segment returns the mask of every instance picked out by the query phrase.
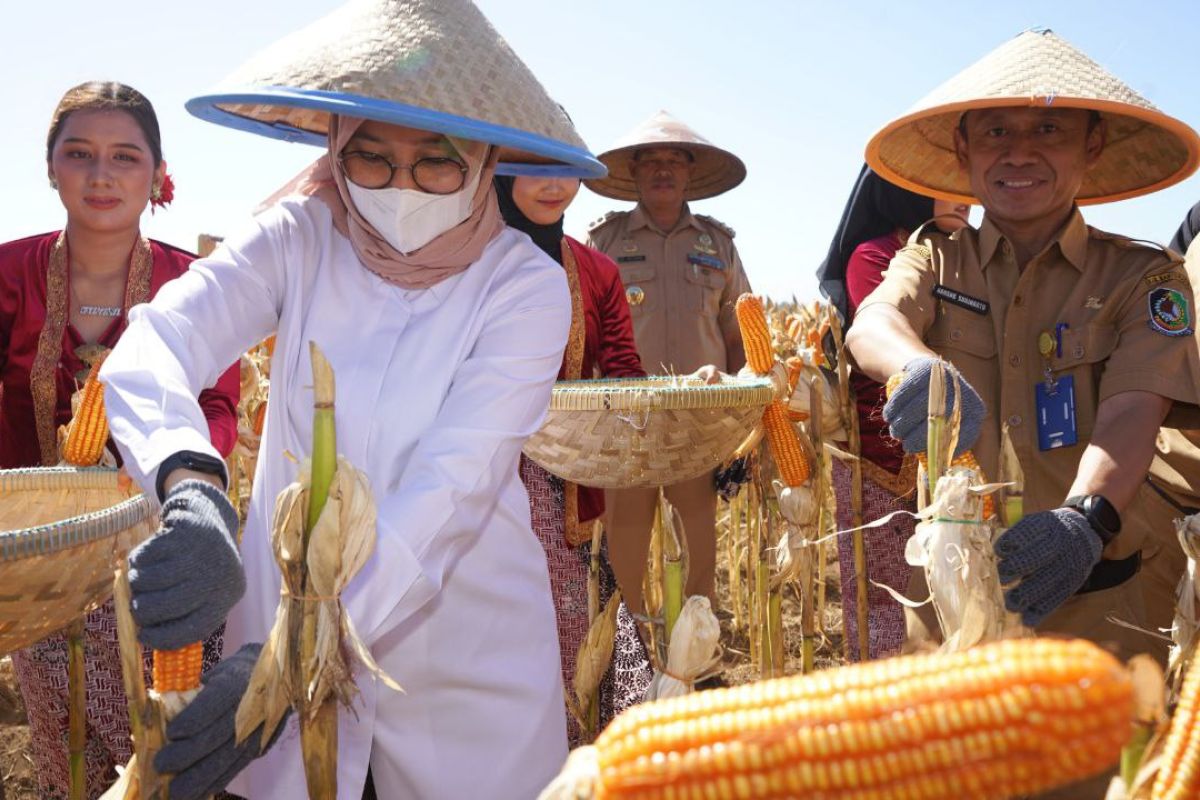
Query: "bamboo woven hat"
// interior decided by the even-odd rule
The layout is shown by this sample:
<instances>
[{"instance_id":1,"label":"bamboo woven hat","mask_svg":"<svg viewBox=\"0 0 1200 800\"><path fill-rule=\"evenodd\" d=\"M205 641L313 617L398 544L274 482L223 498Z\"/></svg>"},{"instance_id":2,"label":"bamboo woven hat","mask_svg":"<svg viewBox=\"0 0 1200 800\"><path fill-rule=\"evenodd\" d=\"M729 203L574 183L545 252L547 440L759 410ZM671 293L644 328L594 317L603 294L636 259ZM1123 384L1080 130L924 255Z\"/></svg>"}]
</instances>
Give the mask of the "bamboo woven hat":
<instances>
[{"instance_id":1,"label":"bamboo woven hat","mask_svg":"<svg viewBox=\"0 0 1200 800\"><path fill-rule=\"evenodd\" d=\"M277 42L240 67L211 92L188 101L186 108L201 119L275 138L325 146L330 112L424 129L501 146L501 163L512 173L602 177L605 167L591 154L564 111L551 98L531 72L470 0L355 0Z\"/></svg>"},{"instance_id":2,"label":"bamboo woven hat","mask_svg":"<svg viewBox=\"0 0 1200 800\"><path fill-rule=\"evenodd\" d=\"M1107 143L1099 160L1087 173L1076 201L1081 205L1113 201L1153 192L1188 178L1200 164L1200 139L1190 126L1166 114L1050 30L1030 30L1016 36L927 95L906 114L883 128L868 142L866 158L871 168L889 181L921 193L962 202L977 203L955 157L953 133L962 114L970 109L1056 106L1098 111L1107 124Z\"/></svg>"},{"instance_id":3,"label":"bamboo woven hat","mask_svg":"<svg viewBox=\"0 0 1200 800\"><path fill-rule=\"evenodd\" d=\"M732 153L714 145L691 128L665 111L660 110L621 139L609 150L598 156L608 169L608 177L599 177L586 181L588 188L603 196L615 199L637 201L638 195L630 170L631 159L636 150L653 147L673 147L687 151L694 158L694 170L685 195L685 200L697 200L719 195L737 186L745 179L746 169L743 162Z\"/></svg>"}]
</instances>

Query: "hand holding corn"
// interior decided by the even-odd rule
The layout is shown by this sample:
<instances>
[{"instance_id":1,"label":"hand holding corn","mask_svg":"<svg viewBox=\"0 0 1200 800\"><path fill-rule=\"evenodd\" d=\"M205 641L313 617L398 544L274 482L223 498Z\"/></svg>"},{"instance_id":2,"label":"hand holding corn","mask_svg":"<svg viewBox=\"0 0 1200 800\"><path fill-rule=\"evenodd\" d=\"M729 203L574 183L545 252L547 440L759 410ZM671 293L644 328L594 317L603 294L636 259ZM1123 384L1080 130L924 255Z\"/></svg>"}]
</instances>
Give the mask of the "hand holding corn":
<instances>
[{"instance_id":1,"label":"hand holding corn","mask_svg":"<svg viewBox=\"0 0 1200 800\"><path fill-rule=\"evenodd\" d=\"M908 363L900 374L889 382L889 398L883 409L883 417L889 425L892 437L900 441L905 452L913 454L925 453L927 434L930 375L935 358L918 358ZM957 379L961 401L961 421L958 441L954 455L958 456L970 449L978 438L986 412L983 402L976 391L951 364L946 363L947 374ZM946 394L946 417L950 416L953 409L955 392L948 388Z\"/></svg>"},{"instance_id":2,"label":"hand holding corn","mask_svg":"<svg viewBox=\"0 0 1200 800\"><path fill-rule=\"evenodd\" d=\"M192 479L179 482L168 492L162 508L160 531L132 551L129 558L133 616L140 627L139 641L157 650L175 650L204 639L216 630L245 591L245 579L240 555L235 544L239 518L224 492L210 483Z\"/></svg>"},{"instance_id":3,"label":"hand holding corn","mask_svg":"<svg viewBox=\"0 0 1200 800\"><path fill-rule=\"evenodd\" d=\"M1009 587L1005 591L1005 605L1009 611L1021 614L1023 623L1031 627L1039 624L1083 585L1095 565L1099 562L1103 545L1101 539L1081 513L1074 509L1060 508L1029 515L1003 533L994 543L994 550L999 559L997 567L1001 582Z\"/></svg>"}]
</instances>

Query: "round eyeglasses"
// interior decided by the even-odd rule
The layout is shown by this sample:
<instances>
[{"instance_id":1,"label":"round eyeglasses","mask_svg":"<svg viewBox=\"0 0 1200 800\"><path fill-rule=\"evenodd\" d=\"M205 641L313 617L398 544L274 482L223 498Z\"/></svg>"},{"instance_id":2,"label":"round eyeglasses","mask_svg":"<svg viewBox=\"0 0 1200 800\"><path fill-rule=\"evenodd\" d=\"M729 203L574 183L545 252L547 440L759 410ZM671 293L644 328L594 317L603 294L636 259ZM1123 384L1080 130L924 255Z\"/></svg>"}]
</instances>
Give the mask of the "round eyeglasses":
<instances>
[{"instance_id":1,"label":"round eyeglasses","mask_svg":"<svg viewBox=\"0 0 1200 800\"><path fill-rule=\"evenodd\" d=\"M428 157L419 159L410 165L394 164L380 154L364 151L344 151L339 157L347 178L362 188L379 189L386 187L392 182L396 170L409 170L418 189L431 194L451 194L461 189L465 182L468 167L455 159L444 157Z\"/></svg>"}]
</instances>

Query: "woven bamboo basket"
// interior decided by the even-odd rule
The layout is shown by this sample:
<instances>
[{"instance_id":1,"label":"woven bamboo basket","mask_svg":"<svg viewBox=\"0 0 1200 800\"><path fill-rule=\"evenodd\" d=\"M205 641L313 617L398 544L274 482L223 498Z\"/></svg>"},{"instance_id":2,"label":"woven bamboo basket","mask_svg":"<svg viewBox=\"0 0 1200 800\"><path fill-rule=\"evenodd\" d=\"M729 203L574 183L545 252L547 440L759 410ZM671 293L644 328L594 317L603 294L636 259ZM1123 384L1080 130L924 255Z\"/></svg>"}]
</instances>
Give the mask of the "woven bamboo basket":
<instances>
[{"instance_id":1,"label":"woven bamboo basket","mask_svg":"<svg viewBox=\"0 0 1200 800\"><path fill-rule=\"evenodd\" d=\"M597 488L647 488L673 484L713 470L740 445L761 417L764 407L775 397L771 381L724 376L720 384L708 385L697 379L661 376L637 379L614 379L559 382L554 388L548 415L543 427L527 441L523 452L530 458L563 479Z\"/></svg>"},{"instance_id":2,"label":"woven bamboo basket","mask_svg":"<svg viewBox=\"0 0 1200 800\"><path fill-rule=\"evenodd\" d=\"M58 631L107 600L112 591L114 570L119 560L153 532L154 510L150 501L134 489L120 488L116 469L55 467L0 471L0 655L22 648Z\"/></svg>"}]
</instances>

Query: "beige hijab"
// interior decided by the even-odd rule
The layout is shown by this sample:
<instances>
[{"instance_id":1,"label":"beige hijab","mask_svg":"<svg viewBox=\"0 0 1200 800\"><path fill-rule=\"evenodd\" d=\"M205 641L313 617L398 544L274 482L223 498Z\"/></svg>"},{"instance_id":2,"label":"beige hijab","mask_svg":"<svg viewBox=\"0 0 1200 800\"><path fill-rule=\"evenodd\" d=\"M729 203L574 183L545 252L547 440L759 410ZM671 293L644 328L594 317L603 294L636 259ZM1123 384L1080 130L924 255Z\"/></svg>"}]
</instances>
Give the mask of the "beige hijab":
<instances>
[{"instance_id":1,"label":"beige hijab","mask_svg":"<svg viewBox=\"0 0 1200 800\"><path fill-rule=\"evenodd\" d=\"M261 207L269 206L282 197L293 194L315 195L329 207L336 229L348 238L364 266L387 282L406 289L425 289L464 270L478 259L487 245L504 227L492 180L498 159L499 149L482 143L455 141L471 173L481 170L480 181L470 205L471 215L458 225L440 234L421 248L406 255L396 250L361 216L350 198L343 169L337 156L365 120L331 114L328 138L330 150L269 198Z\"/></svg>"}]
</instances>

